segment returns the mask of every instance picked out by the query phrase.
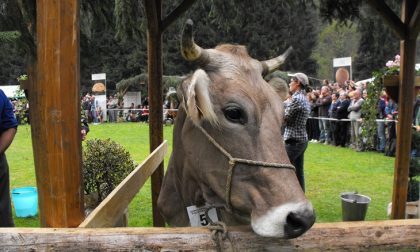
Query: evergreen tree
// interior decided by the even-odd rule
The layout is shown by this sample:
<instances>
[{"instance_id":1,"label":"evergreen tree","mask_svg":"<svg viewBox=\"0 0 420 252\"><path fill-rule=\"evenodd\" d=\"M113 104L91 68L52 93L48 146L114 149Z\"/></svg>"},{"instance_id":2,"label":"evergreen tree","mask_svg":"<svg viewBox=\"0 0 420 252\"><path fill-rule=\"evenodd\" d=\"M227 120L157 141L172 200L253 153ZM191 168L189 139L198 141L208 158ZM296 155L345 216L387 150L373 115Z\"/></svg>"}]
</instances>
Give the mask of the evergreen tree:
<instances>
[{"instance_id":1,"label":"evergreen tree","mask_svg":"<svg viewBox=\"0 0 420 252\"><path fill-rule=\"evenodd\" d=\"M354 63L357 55L357 51L360 37L359 33L357 31L357 25L349 22L347 26L340 25L335 21L330 24L326 25L325 28L322 28L319 37L318 45L317 46L313 53L319 67L318 74L318 79L329 79L333 80L335 77L333 71L333 59L341 57L352 57Z\"/></svg>"},{"instance_id":2,"label":"evergreen tree","mask_svg":"<svg viewBox=\"0 0 420 252\"><path fill-rule=\"evenodd\" d=\"M138 38L138 41L117 36L116 21L114 14L117 9L112 0L101 1L91 6L88 0L82 9L80 22L86 25L81 34L81 81L84 91L89 91L93 84L91 80L91 74L96 73L107 73L107 90L115 90L116 83L125 78L136 75L145 71L147 67L146 60L146 45L144 40ZM122 1L115 1L115 4L121 4Z\"/></svg>"},{"instance_id":3,"label":"evergreen tree","mask_svg":"<svg viewBox=\"0 0 420 252\"><path fill-rule=\"evenodd\" d=\"M16 44L12 43L0 43L0 85L18 85L17 77L21 75L26 73L24 66L24 59L22 56L18 56L19 54L19 48L17 48Z\"/></svg>"},{"instance_id":4,"label":"evergreen tree","mask_svg":"<svg viewBox=\"0 0 420 252\"><path fill-rule=\"evenodd\" d=\"M391 30L385 25L380 16L365 7L366 8L362 8L361 17L359 21L358 28L361 35L358 51L358 57L356 58L354 76L355 79L363 79L370 78L373 71L383 68L388 60L393 60L395 55L399 53L399 40ZM394 0L388 3L395 13L399 13L400 1Z\"/></svg>"},{"instance_id":5,"label":"evergreen tree","mask_svg":"<svg viewBox=\"0 0 420 252\"><path fill-rule=\"evenodd\" d=\"M317 28L318 21L316 10L297 3L293 1L280 1L276 0L258 1L240 1L230 0L226 1L216 0L210 1L198 0L185 15L194 21L196 42L204 48L212 48L222 43L231 43L245 45L250 55L256 59L263 60L277 56L283 52L292 45L295 49L284 68L295 71L302 71L312 74L316 73L316 62L311 57L311 53L317 41ZM187 73L189 63L183 61L179 51L179 37L185 18L180 20L164 34L165 66L165 74L180 74Z\"/></svg>"}]
</instances>

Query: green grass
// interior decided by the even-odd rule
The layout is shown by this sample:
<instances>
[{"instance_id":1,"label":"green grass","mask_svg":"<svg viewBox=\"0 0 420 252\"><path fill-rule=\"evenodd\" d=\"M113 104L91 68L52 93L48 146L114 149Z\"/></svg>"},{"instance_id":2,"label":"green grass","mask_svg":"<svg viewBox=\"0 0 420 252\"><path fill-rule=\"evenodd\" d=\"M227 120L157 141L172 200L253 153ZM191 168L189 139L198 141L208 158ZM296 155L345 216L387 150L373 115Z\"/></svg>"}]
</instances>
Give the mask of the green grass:
<instances>
[{"instance_id":1,"label":"green grass","mask_svg":"<svg viewBox=\"0 0 420 252\"><path fill-rule=\"evenodd\" d=\"M355 191L370 196L372 200L365 220L380 220L387 219L386 213L387 205L391 200L392 191L394 159L378 153L368 152L356 152L350 149L310 143L305 155L305 168L306 190L307 197L311 200L315 208L317 216L317 222L332 222L341 221L341 202L339 196L341 192ZM147 124L135 123L121 123L117 124L111 124L91 125L91 131L86 138L110 138L122 145L130 152L132 157L137 163L141 163L147 156L149 152L149 132ZM11 187L36 186L30 129L29 126L21 126L14 141L6 154L9 162L11 177ZM150 187L150 180L143 187L129 206L129 226L152 226L152 217ZM15 218L15 226L26 227L34 227L39 226L39 219L35 218ZM164 139L168 140L169 148L165 161L167 165L172 148L172 126L164 126Z\"/></svg>"},{"instance_id":2,"label":"green grass","mask_svg":"<svg viewBox=\"0 0 420 252\"><path fill-rule=\"evenodd\" d=\"M362 194L369 196L372 200L368 209L366 220L382 220L387 219L386 211L388 203L392 200L393 174L394 158L384 156L383 154L372 152L356 152L350 149L341 147L327 146L320 144L310 144L305 154L306 195L312 202L316 211L317 217L317 222L333 222L341 220L341 202L339 196L341 192L352 192L356 191Z\"/></svg>"}]
</instances>

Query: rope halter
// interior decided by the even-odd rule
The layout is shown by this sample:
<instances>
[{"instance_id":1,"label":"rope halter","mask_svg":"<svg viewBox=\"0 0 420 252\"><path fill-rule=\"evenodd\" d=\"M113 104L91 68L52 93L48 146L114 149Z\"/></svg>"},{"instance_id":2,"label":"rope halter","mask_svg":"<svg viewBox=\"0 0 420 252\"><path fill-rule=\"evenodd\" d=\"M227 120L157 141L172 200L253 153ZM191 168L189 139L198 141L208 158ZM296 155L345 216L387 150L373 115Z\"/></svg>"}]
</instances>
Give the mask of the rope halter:
<instances>
[{"instance_id":1,"label":"rope halter","mask_svg":"<svg viewBox=\"0 0 420 252\"><path fill-rule=\"evenodd\" d=\"M204 128L197 124L195 125L206 137L222 154L228 158L229 162L228 172L227 176L226 185L225 197L226 205L226 209L228 212L232 212L231 199L230 201L231 187L233 174L233 170L236 164L239 163L255 166L278 168L290 169L295 170L294 166L290 164L272 163L252 160L239 158L235 158L218 143L216 141Z\"/></svg>"}]
</instances>

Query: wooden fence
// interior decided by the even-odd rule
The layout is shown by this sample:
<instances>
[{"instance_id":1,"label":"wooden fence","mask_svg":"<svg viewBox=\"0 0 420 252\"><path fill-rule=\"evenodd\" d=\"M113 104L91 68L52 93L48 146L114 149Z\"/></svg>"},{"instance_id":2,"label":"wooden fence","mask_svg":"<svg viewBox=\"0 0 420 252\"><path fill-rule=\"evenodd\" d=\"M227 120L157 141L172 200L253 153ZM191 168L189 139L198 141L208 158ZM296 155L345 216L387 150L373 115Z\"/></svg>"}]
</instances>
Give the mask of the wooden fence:
<instances>
[{"instance_id":1,"label":"wooden fence","mask_svg":"<svg viewBox=\"0 0 420 252\"><path fill-rule=\"evenodd\" d=\"M206 228L189 228L100 228L96 229L88 228L12 228L0 229L0 251L103 251L216 251L216 244L211 238L211 232ZM409 251L420 250L420 219L414 220L403 220L364 222L330 223L317 224L301 237L290 240L286 240L275 238L264 238L257 235L248 227L229 227L228 238L221 246L224 251L344 251L365 251L404 250Z\"/></svg>"}]
</instances>

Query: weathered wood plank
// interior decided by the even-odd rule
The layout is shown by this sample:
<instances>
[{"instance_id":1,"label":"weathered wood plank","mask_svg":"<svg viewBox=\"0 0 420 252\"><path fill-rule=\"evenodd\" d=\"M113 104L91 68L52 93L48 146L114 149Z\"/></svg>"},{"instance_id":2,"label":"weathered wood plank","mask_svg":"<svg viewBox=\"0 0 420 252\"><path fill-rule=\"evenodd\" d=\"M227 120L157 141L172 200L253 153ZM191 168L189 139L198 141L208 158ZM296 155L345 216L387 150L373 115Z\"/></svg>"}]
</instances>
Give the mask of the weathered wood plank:
<instances>
[{"instance_id":1,"label":"weathered wood plank","mask_svg":"<svg viewBox=\"0 0 420 252\"><path fill-rule=\"evenodd\" d=\"M72 229L6 228L0 230L0 250L23 250L84 251L89 250L114 251L214 251L216 247L207 228L134 228ZM231 251L232 246L238 251L292 251L296 250L311 251L332 251L355 250L360 251L375 250L420 249L420 220L406 220L363 222L331 223L317 224L305 234L297 239L285 240L274 238L262 238L253 233L249 227L229 227L229 239L221 245L227 251Z\"/></svg>"},{"instance_id":2,"label":"weathered wood plank","mask_svg":"<svg viewBox=\"0 0 420 252\"><path fill-rule=\"evenodd\" d=\"M98 207L94 209L90 215L81 223L79 227L85 228L92 227L90 228L107 227L113 227L115 223L119 220L124 211L140 189L162 161L167 151L167 142L166 140L148 156L145 161L139 165L104 199Z\"/></svg>"},{"instance_id":3,"label":"weathered wood plank","mask_svg":"<svg viewBox=\"0 0 420 252\"><path fill-rule=\"evenodd\" d=\"M31 127L39 202L41 226L46 227L77 227L83 219L83 196L81 168L80 107L79 91L80 87L79 64L79 0L50 1L40 0L35 2L37 7L37 60L34 71L29 98L31 110Z\"/></svg>"}]
</instances>

